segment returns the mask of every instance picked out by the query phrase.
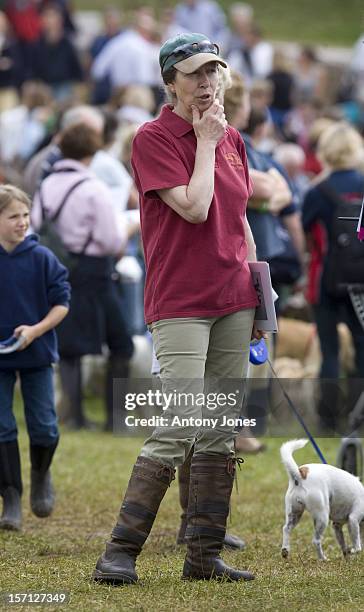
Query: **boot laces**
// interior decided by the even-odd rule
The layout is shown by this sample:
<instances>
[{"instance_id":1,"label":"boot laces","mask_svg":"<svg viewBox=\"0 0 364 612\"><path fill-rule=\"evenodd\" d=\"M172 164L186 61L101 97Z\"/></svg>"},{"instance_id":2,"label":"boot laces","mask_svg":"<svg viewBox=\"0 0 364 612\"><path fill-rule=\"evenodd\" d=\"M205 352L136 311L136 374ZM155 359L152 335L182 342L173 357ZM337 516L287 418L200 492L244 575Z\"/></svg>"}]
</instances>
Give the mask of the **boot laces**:
<instances>
[{"instance_id":1,"label":"boot laces","mask_svg":"<svg viewBox=\"0 0 364 612\"><path fill-rule=\"evenodd\" d=\"M175 478L175 470L172 466L164 465L157 471L156 476L159 478L167 477L168 479L168 486L170 486L171 482L176 479Z\"/></svg>"},{"instance_id":2,"label":"boot laces","mask_svg":"<svg viewBox=\"0 0 364 612\"><path fill-rule=\"evenodd\" d=\"M231 475L235 475L236 471L236 464L239 468L240 471L241 467L241 463L242 465L244 463L244 459L240 457L229 457L227 460L227 466L226 464L227 473Z\"/></svg>"},{"instance_id":3,"label":"boot laces","mask_svg":"<svg viewBox=\"0 0 364 612\"><path fill-rule=\"evenodd\" d=\"M244 462L244 459L240 457L229 457L227 461L227 467L226 465L227 472L228 474L233 476L237 493L239 492L238 487L238 481L237 476L236 465L238 465L239 469L240 470L241 470L241 466ZM232 516L231 513L231 504L230 506L230 521Z\"/></svg>"}]
</instances>

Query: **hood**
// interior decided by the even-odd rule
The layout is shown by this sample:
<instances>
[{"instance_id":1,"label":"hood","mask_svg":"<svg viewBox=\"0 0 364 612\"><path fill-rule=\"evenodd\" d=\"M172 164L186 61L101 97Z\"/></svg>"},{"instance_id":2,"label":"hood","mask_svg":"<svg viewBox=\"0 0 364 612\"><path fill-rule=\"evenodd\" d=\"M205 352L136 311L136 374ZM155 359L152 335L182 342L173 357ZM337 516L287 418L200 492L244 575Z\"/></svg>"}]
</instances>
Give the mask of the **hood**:
<instances>
[{"instance_id":1,"label":"hood","mask_svg":"<svg viewBox=\"0 0 364 612\"><path fill-rule=\"evenodd\" d=\"M34 249L39 243L39 239L38 235L34 234L29 234L12 252L8 252L0 246L0 256L14 257L26 251Z\"/></svg>"}]
</instances>

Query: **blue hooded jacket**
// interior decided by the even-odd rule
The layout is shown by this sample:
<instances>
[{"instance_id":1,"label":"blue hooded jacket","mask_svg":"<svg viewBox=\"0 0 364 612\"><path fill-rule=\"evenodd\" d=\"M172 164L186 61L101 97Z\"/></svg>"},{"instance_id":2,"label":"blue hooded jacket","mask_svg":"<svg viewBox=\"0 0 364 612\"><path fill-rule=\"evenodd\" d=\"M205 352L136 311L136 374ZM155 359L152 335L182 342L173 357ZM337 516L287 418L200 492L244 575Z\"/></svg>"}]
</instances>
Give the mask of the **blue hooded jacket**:
<instances>
[{"instance_id":1,"label":"blue hooded jacket","mask_svg":"<svg viewBox=\"0 0 364 612\"><path fill-rule=\"evenodd\" d=\"M50 250L39 244L39 237L33 234L28 236L12 252L8 252L0 246L0 342L13 334L15 328L21 325L34 325L44 318L53 306L58 305L68 306L70 299L70 286L67 280L68 276L68 271ZM51 330L32 342L26 349L5 355L0 355L0 369L10 369L31 368L47 366L59 359L57 348L57 340L55 330Z\"/></svg>"}]
</instances>

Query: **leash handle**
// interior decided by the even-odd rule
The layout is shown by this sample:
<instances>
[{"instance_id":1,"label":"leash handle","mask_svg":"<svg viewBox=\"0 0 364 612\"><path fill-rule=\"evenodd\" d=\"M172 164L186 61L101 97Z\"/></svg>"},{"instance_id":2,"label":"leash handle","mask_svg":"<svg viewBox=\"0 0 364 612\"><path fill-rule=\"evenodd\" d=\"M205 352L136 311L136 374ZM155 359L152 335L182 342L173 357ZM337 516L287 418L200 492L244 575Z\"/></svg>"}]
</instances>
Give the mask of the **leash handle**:
<instances>
[{"instance_id":1,"label":"leash handle","mask_svg":"<svg viewBox=\"0 0 364 612\"><path fill-rule=\"evenodd\" d=\"M301 425L320 459L323 464L327 464L327 462L323 455L323 454L313 437L309 431L303 419L295 407L292 401L288 395L281 382L277 374L274 369L272 364L269 358L267 360L273 374L276 379L285 398L294 414Z\"/></svg>"}]
</instances>

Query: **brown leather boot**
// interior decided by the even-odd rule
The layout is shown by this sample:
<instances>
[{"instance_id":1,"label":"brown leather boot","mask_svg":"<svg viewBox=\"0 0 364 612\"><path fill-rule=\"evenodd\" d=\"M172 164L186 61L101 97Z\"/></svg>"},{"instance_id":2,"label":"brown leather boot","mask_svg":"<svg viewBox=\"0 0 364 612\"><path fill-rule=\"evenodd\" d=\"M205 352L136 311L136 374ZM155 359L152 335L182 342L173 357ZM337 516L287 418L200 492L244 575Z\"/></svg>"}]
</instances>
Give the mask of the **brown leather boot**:
<instances>
[{"instance_id":1,"label":"brown leather boot","mask_svg":"<svg viewBox=\"0 0 364 612\"><path fill-rule=\"evenodd\" d=\"M229 512L229 503L233 485L237 459L221 455L198 454L193 456L191 463L191 474L188 509L188 523L186 531L187 551L184 565L182 578L202 580L211 579L224 579L229 581L248 580L254 579L254 575L249 572L237 570L226 565L220 556L223 545L226 529L226 523Z\"/></svg>"},{"instance_id":2,"label":"brown leather boot","mask_svg":"<svg viewBox=\"0 0 364 612\"><path fill-rule=\"evenodd\" d=\"M116 524L111 535L111 541L106 544L106 550L97 561L96 569L93 574L93 580L115 584L128 584L137 582L138 578L135 568L135 562L151 530L160 504L174 477L175 470L171 466L164 465L146 457L139 456L134 466Z\"/></svg>"},{"instance_id":3,"label":"brown leather boot","mask_svg":"<svg viewBox=\"0 0 364 612\"><path fill-rule=\"evenodd\" d=\"M177 537L176 544L181 545L186 544L185 534L187 525L187 513L189 493L191 461L193 454L194 448L193 446L185 461L178 469L179 499L182 510L180 528ZM243 550L245 547L245 542L240 538L232 534L226 533L223 544L224 548L230 550Z\"/></svg>"}]
</instances>

